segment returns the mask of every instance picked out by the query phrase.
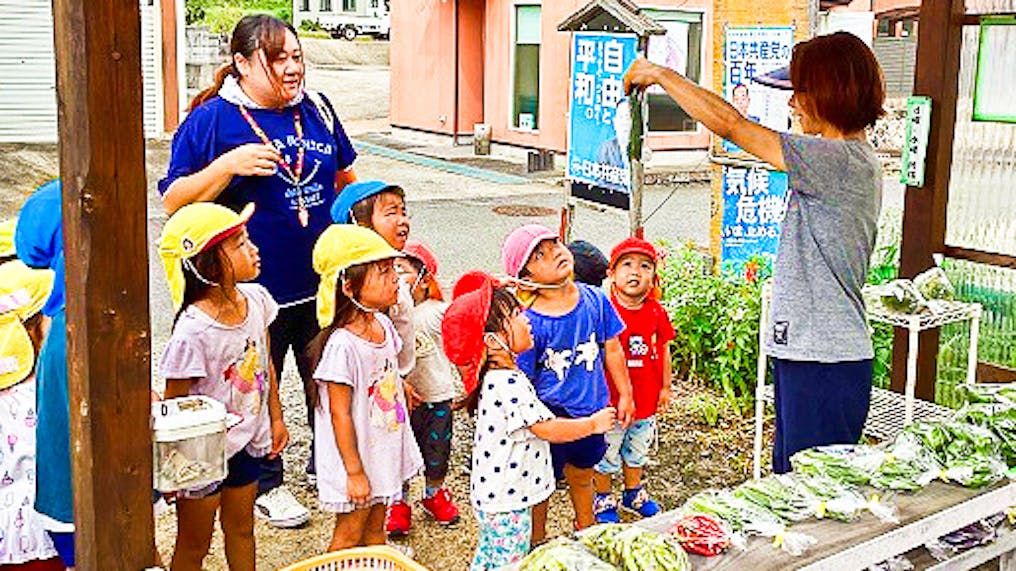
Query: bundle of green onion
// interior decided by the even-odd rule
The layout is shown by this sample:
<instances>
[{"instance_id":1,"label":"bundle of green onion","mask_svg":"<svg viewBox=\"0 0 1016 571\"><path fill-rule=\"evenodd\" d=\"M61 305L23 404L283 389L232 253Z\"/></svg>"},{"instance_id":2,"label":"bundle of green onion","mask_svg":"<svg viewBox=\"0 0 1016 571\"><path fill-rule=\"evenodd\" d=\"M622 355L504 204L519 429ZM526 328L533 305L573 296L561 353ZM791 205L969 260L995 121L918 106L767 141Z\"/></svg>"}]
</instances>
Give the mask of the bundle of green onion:
<instances>
[{"instance_id":1,"label":"bundle of green onion","mask_svg":"<svg viewBox=\"0 0 1016 571\"><path fill-rule=\"evenodd\" d=\"M793 473L792 478L795 486L799 489L805 490L819 502L814 506L814 516L820 519L829 518L844 522L850 522L856 520L865 509L867 502L857 487L834 479L824 475L817 475L807 476Z\"/></svg>"},{"instance_id":2,"label":"bundle of green onion","mask_svg":"<svg viewBox=\"0 0 1016 571\"><path fill-rule=\"evenodd\" d=\"M734 496L767 510L786 522L795 522L802 521L816 514L816 510L821 501L804 489L796 487L793 481L778 475L774 475L756 480L748 480L736 488L733 492Z\"/></svg>"}]
</instances>

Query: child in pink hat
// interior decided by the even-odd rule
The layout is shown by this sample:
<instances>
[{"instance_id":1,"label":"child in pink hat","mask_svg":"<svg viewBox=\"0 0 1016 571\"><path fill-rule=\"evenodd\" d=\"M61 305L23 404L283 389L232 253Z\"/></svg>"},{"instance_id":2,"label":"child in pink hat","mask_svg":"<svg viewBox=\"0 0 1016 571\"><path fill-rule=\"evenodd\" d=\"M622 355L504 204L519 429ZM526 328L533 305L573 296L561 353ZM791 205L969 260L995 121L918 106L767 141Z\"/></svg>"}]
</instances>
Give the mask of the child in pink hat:
<instances>
[{"instance_id":1,"label":"child in pink hat","mask_svg":"<svg viewBox=\"0 0 1016 571\"><path fill-rule=\"evenodd\" d=\"M604 407L580 418L558 418L541 402L529 380L515 365L516 354L531 348L533 340L528 321L515 297L505 288L496 286L489 276L475 272L465 276L456 287L457 296L446 311L442 327L444 350L450 360L462 369L465 389L472 394L466 406L477 414L472 459L470 494L480 529L480 537L470 571L483 571L505 568L521 560L530 549L535 507L545 504L555 488L549 444L580 440L592 434L602 434L613 426L615 409Z\"/></svg>"},{"instance_id":2,"label":"child in pink hat","mask_svg":"<svg viewBox=\"0 0 1016 571\"><path fill-rule=\"evenodd\" d=\"M525 314L532 326L533 347L518 356L518 368L531 379L539 399L556 415L568 418L584 417L609 405L610 397L605 371L609 370L617 395L617 420L625 427L630 424L634 411L631 389L623 352L617 336L624 330L624 324L604 293L597 288L575 282L573 278L574 263L572 255L556 234L548 228L536 224L521 226L508 235L502 246L502 259L505 270L533 300ZM576 441L551 445L555 476L567 480L576 517L575 528L581 529L594 524L593 505L593 468L600 462L607 448L603 435L597 434ZM543 540L547 505L543 503L534 510L534 543Z\"/></svg>"}]
</instances>

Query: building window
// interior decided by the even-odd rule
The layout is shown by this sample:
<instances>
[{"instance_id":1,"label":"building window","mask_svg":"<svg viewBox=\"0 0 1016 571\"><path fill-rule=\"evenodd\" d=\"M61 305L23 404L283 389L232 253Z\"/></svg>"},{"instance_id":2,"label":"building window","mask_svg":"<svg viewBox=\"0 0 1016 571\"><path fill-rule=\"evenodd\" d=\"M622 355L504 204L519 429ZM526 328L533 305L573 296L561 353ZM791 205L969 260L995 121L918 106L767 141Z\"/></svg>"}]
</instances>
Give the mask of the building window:
<instances>
[{"instance_id":1,"label":"building window","mask_svg":"<svg viewBox=\"0 0 1016 571\"><path fill-rule=\"evenodd\" d=\"M342 0L343 11L348 12L356 12L356 0Z\"/></svg>"},{"instance_id":2,"label":"building window","mask_svg":"<svg viewBox=\"0 0 1016 571\"><path fill-rule=\"evenodd\" d=\"M325 12L331 11L331 0L320 0L320 11Z\"/></svg>"},{"instance_id":3,"label":"building window","mask_svg":"<svg viewBox=\"0 0 1016 571\"><path fill-rule=\"evenodd\" d=\"M877 21L877 26L876 37L888 37L892 36L892 22L886 18L882 18Z\"/></svg>"},{"instance_id":4,"label":"building window","mask_svg":"<svg viewBox=\"0 0 1016 571\"><path fill-rule=\"evenodd\" d=\"M300 11L305 12L309 12L310 10L310 0L301 0L300 7Z\"/></svg>"},{"instance_id":5,"label":"building window","mask_svg":"<svg viewBox=\"0 0 1016 571\"><path fill-rule=\"evenodd\" d=\"M512 89L512 126L523 130L536 130L538 126L540 49L541 6L537 5L516 5L515 9L514 52L514 63Z\"/></svg>"},{"instance_id":6,"label":"building window","mask_svg":"<svg viewBox=\"0 0 1016 571\"><path fill-rule=\"evenodd\" d=\"M700 82L702 71L702 52L703 30L702 13L657 9L644 9L645 13L665 27L667 31L666 35L650 37L648 55L651 61L664 65L682 74L690 80L696 83ZM697 131L697 123L660 88L654 87L648 92L648 102L649 110L648 125L650 131L675 132Z\"/></svg>"}]
</instances>

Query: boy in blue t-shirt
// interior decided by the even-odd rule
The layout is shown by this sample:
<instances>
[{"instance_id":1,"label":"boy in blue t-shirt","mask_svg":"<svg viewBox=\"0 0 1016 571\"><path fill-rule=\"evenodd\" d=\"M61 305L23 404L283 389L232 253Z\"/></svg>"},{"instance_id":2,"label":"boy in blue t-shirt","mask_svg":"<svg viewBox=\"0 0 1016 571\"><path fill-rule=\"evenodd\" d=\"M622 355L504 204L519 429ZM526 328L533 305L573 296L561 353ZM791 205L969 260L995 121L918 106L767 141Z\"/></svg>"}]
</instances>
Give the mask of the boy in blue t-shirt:
<instances>
[{"instance_id":1,"label":"boy in blue t-shirt","mask_svg":"<svg viewBox=\"0 0 1016 571\"><path fill-rule=\"evenodd\" d=\"M526 314L531 324L535 346L518 356L518 367L531 379L539 397L555 415L570 418L587 416L608 405L610 398L605 372L609 370L619 397L617 408L618 421L625 427L630 423L634 412L631 389L622 349L617 338L625 326L605 294L598 289L574 281L572 276L574 263L572 255L554 232L540 225L527 225L516 229L506 238L502 248L502 259L505 271L519 282L521 289L532 294L532 299ZM607 451L603 435L595 435L574 442L551 445L552 459L556 477L565 476L576 517L575 527L580 529L593 525L593 468ZM533 544L539 543L544 537L547 505L545 501L533 509Z\"/></svg>"}]
</instances>

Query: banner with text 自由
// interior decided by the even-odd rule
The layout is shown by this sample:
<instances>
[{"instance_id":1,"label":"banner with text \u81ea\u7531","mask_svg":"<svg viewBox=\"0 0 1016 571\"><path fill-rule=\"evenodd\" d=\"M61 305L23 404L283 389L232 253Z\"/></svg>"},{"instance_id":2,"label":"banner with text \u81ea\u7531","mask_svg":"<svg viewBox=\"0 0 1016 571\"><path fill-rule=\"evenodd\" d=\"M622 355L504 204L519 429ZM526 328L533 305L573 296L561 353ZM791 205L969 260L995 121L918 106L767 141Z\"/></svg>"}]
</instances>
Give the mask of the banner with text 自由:
<instances>
[{"instance_id":1,"label":"banner with text \u81ea\u7531","mask_svg":"<svg viewBox=\"0 0 1016 571\"><path fill-rule=\"evenodd\" d=\"M786 173L759 167L748 168L725 166L723 172L722 187L723 191L722 246L722 272L727 273L757 275L761 272L769 273L776 256L783 219L787 209L788 186Z\"/></svg>"},{"instance_id":2,"label":"banner with text \u81ea\u7531","mask_svg":"<svg viewBox=\"0 0 1016 571\"><path fill-rule=\"evenodd\" d=\"M627 145L631 128L629 104L623 90L623 74L636 58L638 50L638 37L632 34L573 33L570 87L570 103L566 175L568 179L611 193L631 194L631 168L627 153Z\"/></svg>"}]
</instances>

